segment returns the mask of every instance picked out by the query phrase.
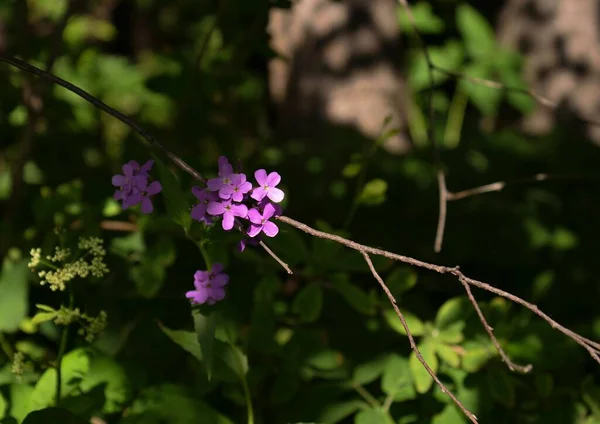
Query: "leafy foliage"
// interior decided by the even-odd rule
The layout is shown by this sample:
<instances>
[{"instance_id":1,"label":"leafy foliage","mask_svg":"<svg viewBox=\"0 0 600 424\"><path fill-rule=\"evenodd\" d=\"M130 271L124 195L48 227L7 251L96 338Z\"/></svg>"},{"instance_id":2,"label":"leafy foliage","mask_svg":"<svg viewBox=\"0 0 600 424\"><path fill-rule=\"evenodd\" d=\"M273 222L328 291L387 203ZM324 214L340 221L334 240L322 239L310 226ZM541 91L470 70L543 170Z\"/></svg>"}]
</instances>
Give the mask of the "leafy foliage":
<instances>
[{"instance_id":1,"label":"leafy foliage","mask_svg":"<svg viewBox=\"0 0 600 424\"><path fill-rule=\"evenodd\" d=\"M258 246L237 252L239 236L191 220L193 180L170 165L161 151L151 151L128 127L60 87L49 87L2 64L0 99L0 257L0 423L88 422L97 416L109 423L219 423L248 422L250 414L256 423L465 423L466 419L434 382L408 344L404 328L358 253L326 240L309 237L279 222L280 233L266 244L294 269L289 276ZM500 180L525 178L539 172L596 175L600 152L566 123L549 136L533 140L514 130L511 119L531 111L534 102L526 95L498 90L451 76L452 71L525 89L519 55L500 46L494 33L492 6L471 2L415 2L412 10L435 67L431 83L427 61L413 36L403 46L410 134L414 148L404 156L391 155L380 147L393 132L384 126L380 140L357 140L334 134L327 143L282 139L273 129L268 105L267 62L278 54L269 48L266 27L269 12L290 2L212 2L149 0L123 3L103 12L91 2L70 12L52 71L135 119L207 178L215 177L217 158L225 154L248 169L270 167L283 175L285 214L322 230L438 263L457 264L480 278L531 300L574 331L600 338L596 269L598 222L594 201L600 193L596 184L561 181L508 185L505 190L449 203L445 249L439 257L431 252L438 198L435 168L425 127L432 93L436 134L451 188L457 190ZM507 371L458 282L380 258L372 258L405 317L422 356L437 375L482 422L522 422L590 424L600 422L600 377L597 366L581 348L553 331L531 313L500 298L474 293L500 342L515 361L535 365L529 376ZM41 67L55 51L47 31L58 29L69 1L31 0L22 11L12 2L0 3L0 28L7 27L8 50ZM109 274L75 279L65 292L49 292L27 268L29 250L38 247L51 256L56 248L76 250L78 237L104 237ZM111 177L131 158L153 160L163 189L150 216L121 208L112 197ZM193 288L193 273L211 262L224 263L230 276L226 299L217 305L192 308L184 293ZM105 310L109 321L102 335L88 342L77 333L87 329L72 318L79 307L78 316L96 317ZM29 84L42 95L42 109L35 119L22 100ZM402 7L398 8L398 28L407 33L413 29ZM15 182L13 169L22 161L23 175Z\"/></svg>"}]
</instances>

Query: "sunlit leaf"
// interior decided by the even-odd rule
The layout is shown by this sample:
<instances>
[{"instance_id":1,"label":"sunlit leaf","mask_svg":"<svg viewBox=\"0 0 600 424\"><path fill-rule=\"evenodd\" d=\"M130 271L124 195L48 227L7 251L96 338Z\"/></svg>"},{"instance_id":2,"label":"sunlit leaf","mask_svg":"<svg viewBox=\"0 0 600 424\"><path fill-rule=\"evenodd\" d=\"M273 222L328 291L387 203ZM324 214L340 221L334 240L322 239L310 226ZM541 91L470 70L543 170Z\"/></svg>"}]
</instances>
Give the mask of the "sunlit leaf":
<instances>
[{"instance_id":1,"label":"sunlit leaf","mask_svg":"<svg viewBox=\"0 0 600 424\"><path fill-rule=\"evenodd\" d=\"M431 376L417 357L414 351L412 351L409 358L409 364L410 370L414 379L416 391L422 394L428 391L433 383L433 379ZM424 360L434 372L437 372L438 366L438 361L433 343L424 340L418 347Z\"/></svg>"},{"instance_id":2,"label":"sunlit leaf","mask_svg":"<svg viewBox=\"0 0 600 424\"><path fill-rule=\"evenodd\" d=\"M399 402L416 398L416 394L413 382L413 377L410 368L408 359L398 355L392 354L386 364L381 382L381 388L383 392L392 397L394 401Z\"/></svg>"},{"instance_id":3,"label":"sunlit leaf","mask_svg":"<svg viewBox=\"0 0 600 424\"><path fill-rule=\"evenodd\" d=\"M492 26L481 13L467 3L461 3L456 10L456 23L464 41L467 52L473 57L478 57L495 54L496 46L495 34Z\"/></svg>"},{"instance_id":4,"label":"sunlit leaf","mask_svg":"<svg viewBox=\"0 0 600 424\"><path fill-rule=\"evenodd\" d=\"M425 327L422 321L415 315L409 312L401 311L404 317L410 331L413 336L420 336L424 334ZM401 334L406 335L406 331L394 309L386 309L384 312L384 317L389 326L394 330Z\"/></svg>"},{"instance_id":5,"label":"sunlit leaf","mask_svg":"<svg viewBox=\"0 0 600 424\"><path fill-rule=\"evenodd\" d=\"M19 262L15 263L5 260L0 276L0 332L6 332L11 333L17 331L22 320L27 316L28 310L28 295L29 289L27 279L29 270L27 266L28 259L24 259Z\"/></svg>"}]
</instances>

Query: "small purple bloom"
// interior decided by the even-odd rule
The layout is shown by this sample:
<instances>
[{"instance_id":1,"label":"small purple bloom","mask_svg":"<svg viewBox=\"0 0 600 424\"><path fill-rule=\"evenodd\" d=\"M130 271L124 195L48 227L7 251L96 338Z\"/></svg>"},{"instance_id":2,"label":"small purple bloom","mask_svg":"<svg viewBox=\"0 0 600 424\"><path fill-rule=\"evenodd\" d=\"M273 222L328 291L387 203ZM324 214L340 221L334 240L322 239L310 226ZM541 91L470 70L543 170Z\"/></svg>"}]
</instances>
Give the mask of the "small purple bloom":
<instances>
[{"instance_id":1,"label":"small purple bloom","mask_svg":"<svg viewBox=\"0 0 600 424\"><path fill-rule=\"evenodd\" d=\"M283 214L283 210L281 206L280 205L276 203L272 203L269 199L270 198L264 198L263 200L258 203L256 207L258 208L260 212L263 212L267 204L274 206L275 212L273 216L276 217L280 216Z\"/></svg>"},{"instance_id":2,"label":"small purple bloom","mask_svg":"<svg viewBox=\"0 0 600 424\"><path fill-rule=\"evenodd\" d=\"M252 184L246 180L246 175L242 173L237 174L232 174L230 177L230 184L224 185L219 189L219 194L221 198L227 199L231 198L234 202L240 202L244 199L244 194L248 193L252 188Z\"/></svg>"},{"instance_id":3,"label":"small purple bloom","mask_svg":"<svg viewBox=\"0 0 600 424\"><path fill-rule=\"evenodd\" d=\"M196 220L208 224L212 224L212 218L207 212L208 204L213 201L217 201L218 197L216 193L211 192L206 189L202 189L197 186L192 187L192 192L199 202L192 208L191 213L191 217Z\"/></svg>"},{"instance_id":4,"label":"small purple bloom","mask_svg":"<svg viewBox=\"0 0 600 424\"><path fill-rule=\"evenodd\" d=\"M271 172L268 176L264 169L258 169L254 175L259 185L253 190L251 197L256 200L260 201L267 197L273 202L278 203L282 201L284 197L284 192L276 187L281 180L281 176L276 172Z\"/></svg>"},{"instance_id":5,"label":"small purple bloom","mask_svg":"<svg viewBox=\"0 0 600 424\"><path fill-rule=\"evenodd\" d=\"M209 203L207 209L208 214L213 215L223 215L222 226L224 230L232 230L235 218L235 217L246 218L248 213L248 209L246 205L242 204L236 204L229 200L225 200L221 202L213 202L215 201Z\"/></svg>"},{"instance_id":6,"label":"small purple bloom","mask_svg":"<svg viewBox=\"0 0 600 424\"><path fill-rule=\"evenodd\" d=\"M148 184L149 173L153 165L153 161L150 160L140 167L138 163L132 160L128 162L122 167L123 175L114 175L112 178L112 184L120 188L114 194L114 199L122 201L122 209L126 209L141 203L141 209L142 213L152 213L153 207L150 197L160 192L162 188L158 180Z\"/></svg>"},{"instance_id":7,"label":"small purple bloom","mask_svg":"<svg viewBox=\"0 0 600 424\"><path fill-rule=\"evenodd\" d=\"M279 230L276 224L268 220L275 215L275 209L273 205L269 203L264 208L264 212L261 214L259 210L255 208L250 209L248 212L248 218L251 223L250 227L247 233L250 237L255 237L262 231L267 237L273 237L277 235Z\"/></svg>"},{"instance_id":8,"label":"small purple bloom","mask_svg":"<svg viewBox=\"0 0 600 424\"><path fill-rule=\"evenodd\" d=\"M228 161L226 157L220 156L218 162L219 166L218 178L209 179L207 182L207 186L210 191L218 191L225 185L231 184L231 177L233 174L233 167Z\"/></svg>"},{"instance_id":9,"label":"small purple bloom","mask_svg":"<svg viewBox=\"0 0 600 424\"><path fill-rule=\"evenodd\" d=\"M206 303L211 305L221 300L225 297L225 291L224 287L229 283L229 276L223 272L224 266L218 263L215 263L210 271L202 271L198 270L194 275L194 282L195 290L188 291L185 296L195 304L202 304Z\"/></svg>"},{"instance_id":10,"label":"small purple bloom","mask_svg":"<svg viewBox=\"0 0 600 424\"><path fill-rule=\"evenodd\" d=\"M141 212L145 214L150 214L153 210L153 205L149 197L159 193L162 189L160 182L156 181L151 182L146 188L147 181L146 181L142 190L141 197Z\"/></svg>"}]
</instances>

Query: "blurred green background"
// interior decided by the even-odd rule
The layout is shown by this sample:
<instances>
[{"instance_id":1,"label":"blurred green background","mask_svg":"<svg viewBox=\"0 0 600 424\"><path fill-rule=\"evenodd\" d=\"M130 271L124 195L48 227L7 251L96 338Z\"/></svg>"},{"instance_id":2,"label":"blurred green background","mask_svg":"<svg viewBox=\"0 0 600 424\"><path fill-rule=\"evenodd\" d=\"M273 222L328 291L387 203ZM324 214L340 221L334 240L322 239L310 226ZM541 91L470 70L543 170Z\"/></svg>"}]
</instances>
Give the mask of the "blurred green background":
<instances>
[{"instance_id":1,"label":"blurred green background","mask_svg":"<svg viewBox=\"0 0 600 424\"><path fill-rule=\"evenodd\" d=\"M70 245L82 234L104 238L110 274L102 279L77 279L71 284L76 306L92 316L105 309L109 327L91 345L71 331L63 360L63 406L84 421L112 423L248 423L248 396L255 423L414 423L455 424L468 422L418 364L396 316L359 254L280 224L281 233L267 244L296 271L289 277L262 249L235 250L239 235L193 225L188 233L204 241L212 259L224 263L231 277L226 300L219 305L212 359L201 353L185 291L192 289L194 271L206 268L198 247L170 217L165 192L157 197L154 214L145 217L134 210L122 211L114 199L110 179L127 160L150 160L152 151L131 129L70 93L2 64L0 70L0 254L4 259L0 282L0 423L21 422L30 411L53 404L55 385L47 383L59 353L61 328L50 321L34 326L35 304L66 305L67 295L48 291L26 267L32 247L51 255L56 245ZM0 49L44 69L51 62L52 72L132 117L204 175L215 176L219 154L241 162L247 172L262 167L281 173L285 191L284 214L320 229L345 235L356 241L439 264L460 265L462 272L533 302L560 323L590 338L600 339L600 283L596 271L600 227L598 169L600 149L586 138L577 121L560 121L547 136L525 136L514 122L530 113L535 103L528 97L457 80L438 73L431 87L425 60L399 6L397 18L404 44L396 53L402 60L411 115L403 131L410 136L412 149L399 156L381 147L396 130L383 125L379 139L367 139L350 126L329 129L323 141L277 135L277 108L269 99L267 63L278 54L270 48L266 27L271 9L289 7L289 2L158 0L117 1L5 0L0 2ZM600 368L585 350L524 309L487 293L474 292L499 340L515 362L534 364L530 375L512 374L499 358L457 280L374 257L375 264L404 310L426 360L453 392L484 423L600 423ZM417 24L437 66L523 88L520 54L498 47L493 28L496 6L449 1L414 4ZM457 191L501 180L518 181L501 191L449 202L443 250L438 255L432 251L439 204L433 147L426 135L429 93L434 94L434 128L450 190ZM189 206L194 202L191 177L171 167ZM541 182L523 181L538 173L571 177ZM48 415L28 418L30 423L68 422Z\"/></svg>"}]
</instances>

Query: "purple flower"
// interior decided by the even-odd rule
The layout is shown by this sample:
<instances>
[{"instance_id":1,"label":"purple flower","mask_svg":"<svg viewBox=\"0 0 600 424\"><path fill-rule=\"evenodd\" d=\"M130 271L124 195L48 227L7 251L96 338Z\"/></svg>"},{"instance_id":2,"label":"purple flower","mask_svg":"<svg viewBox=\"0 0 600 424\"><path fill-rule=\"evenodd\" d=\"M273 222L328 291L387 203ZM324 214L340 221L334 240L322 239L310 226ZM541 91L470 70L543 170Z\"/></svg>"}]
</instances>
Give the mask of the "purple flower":
<instances>
[{"instance_id":1,"label":"purple flower","mask_svg":"<svg viewBox=\"0 0 600 424\"><path fill-rule=\"evenodd\" d=\"M141 209L142 213L150 213L154 210L150 197L158 193L162 190L161 184L157 181L148 184L149 173L153 165L153 161L150 160L140 167L138 163L132 160L128 162L122 167L123 175L114 175L112 178L112 184L120 188L114 194L114 199L122 201L122 209L126 209L141 203Z\"/></svg>"},{"instance_id":2,"label":"purple flower","mask_svg":"<svg viewBox=\"0 0 600 424\"><path fill-rule=\"evenodd\" d=\"M218 178L209 179L207 182L207 186L210 191L220 191L221 187L231 184L231 177L233 174L233 167L228 161L226 157L220 156L218 162L219 166Z\"/></svg>"},{"instance_id":3,"label":"purple flower","mask_svg":"<svg viewBox=\"0 0 600 424\"><path fill-rule=\"evenodd\" d=\"M267 197L273 202L278 203L282 201L284 197L284 192L276 187L281 180L281 176L276 172L271 172L268 176L264 169L258 169L254 175L259 185L252 191L251 197L256 200L260 201Z\"/></svg>"},{"instance_id":4,"label":"purple flower","mask_svg":"<svg viewBox=\"0 0 600 424\"><path fill-rule=\"evenodd\" d=\"M282 207L278 204L277 203L273 203L268 199L270 198L264 198L263 200L258 203L256 207L258 208L260 212L263 212L266 205L270 205L274 207L275 210L274 217L277 217L282 215L283 211Z\"/></svg>"},{"instance_id":5,"label":"purple flower","mask_svg":"<svg viewBox=\"0 0 600 424\"><path fill-rule=\"evenodd\" d=\"M195 290L188 291L185 296L195 304L202 304L206 303L211 305L221 300L225 297L225 291L224 287L228 284L229 276L223 272L224 266L219 263L215 263L210 271L202 271L198 270L194 275L194 282Z\"/></svg>"},{"instance_id":6,"label":"purple flower","mask_svg":"<svg viewBox=\"0 0 600 424\"><path fill-rule=\"evenodd\" d=\"M247 233L250 237L255 237L262 231L267 237L273 237L278 234L279 229L278 229L277 225L268 220L276 213L274 206L270 203L264 206L264 211L262 214L257 208L253 208L248 211L248 218L251 223L250 227Z\"/></svg>"},{"instance_id":7,"label":"purple flower","mask_svg":"<svg viewBox=\"0 0 600 424\"><path fill-rule=\"evenodd\" d=\"M248 209L246 205L242 204L236 204L229 200L225 200L221 202L215 202L213 201L208 204L207 210L208 214L213 215L223 215L222 226L224 230L232 230L235 218L235 217L246 218L248 213Z\"/></svg>"},{"instance_id":8,"label":"purple flower","mask_svg":"<svg viewBox=\"0 0 600 424\"><path fill-rule=\"evenodd\" d=\"M219 194L221 198L227 199L231 198L234 202L240 202L244 199L244 194L248 193L252 188L252 184L246 180L246 175L242 173L238 174L232 174L230 177L230 184L224 185L219 189Z\"/></svg>"},{"instance_id":9,"label":"purple flower","mask_svg":"<svg viewBox=\"0 0 600 424\"><path fill-rule=\"evenodd\" d=\"M192 187L192 192L199 202L192 208L191 213L191 217L196 220L208 224L212 224L212 218L207 212L208 205L210 202L217 201L218 197L216 193L211 192L206 189L202 189L197 186Z\"/></svg>"},{"instance_id":10,"label":"purple flower","mask_svg":"<svg viewBox=\"0 0 600 424\"><path fill-rule=\"evenodd\" d=\"M140 198L141 206L141 212L145 214L150 214L153 210L153 205L149 197L159 193L163 189L159 181L153 181L148 186L146 180L140 191L137 196L141 197Z\"/></svg>"}]
</instances>

